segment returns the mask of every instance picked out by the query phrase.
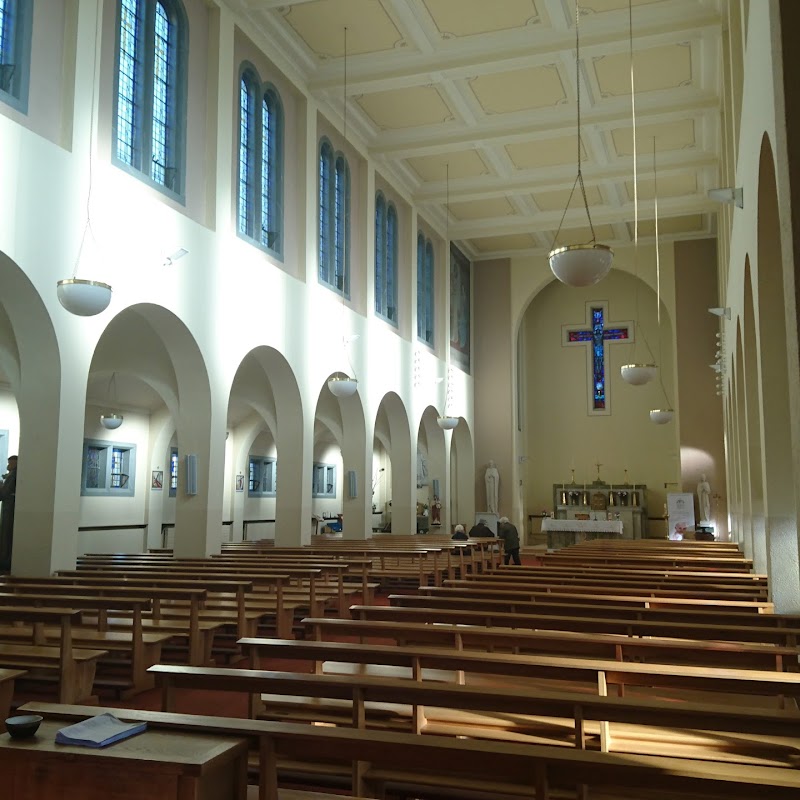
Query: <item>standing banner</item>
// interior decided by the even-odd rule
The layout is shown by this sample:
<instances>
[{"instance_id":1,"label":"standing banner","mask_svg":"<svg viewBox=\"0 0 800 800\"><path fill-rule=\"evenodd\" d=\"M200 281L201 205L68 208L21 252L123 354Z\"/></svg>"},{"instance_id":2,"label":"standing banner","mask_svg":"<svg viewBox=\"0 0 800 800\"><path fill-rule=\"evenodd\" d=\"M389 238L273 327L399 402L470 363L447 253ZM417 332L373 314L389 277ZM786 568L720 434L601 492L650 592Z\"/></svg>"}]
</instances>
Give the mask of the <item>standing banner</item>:
<instances>
[{"instance_id":1,"label":"standing banner","mask_svg":"<svg viewBox=\"0 0 800 800\"><path fill-rule=\"evenodd\" d=\"M668 533L670 539L682 539L685 531L695 531L694 497L693 493L668 493L667 499L668 523Z\"/></svg>"}]
</instances>

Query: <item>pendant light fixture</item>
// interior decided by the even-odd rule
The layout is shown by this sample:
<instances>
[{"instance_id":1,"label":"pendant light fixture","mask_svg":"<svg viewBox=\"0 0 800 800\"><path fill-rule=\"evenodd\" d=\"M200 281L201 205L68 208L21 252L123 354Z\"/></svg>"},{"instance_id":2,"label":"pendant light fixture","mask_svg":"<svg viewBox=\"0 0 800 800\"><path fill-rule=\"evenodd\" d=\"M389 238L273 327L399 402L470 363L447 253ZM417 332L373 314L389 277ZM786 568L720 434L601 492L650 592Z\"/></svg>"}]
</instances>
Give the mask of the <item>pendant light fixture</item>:
<instances>
[{"instance_id":1,"label":"pendant light fixture","mask_svg":"<svg viewBox=\"0 0 800 800\"><path fill-rule=\"evenodd\" d=\"M640 281L638 275L638 226L639 222L638 205L638 186L637 139L635 101L635 81L632 14L632 0L629 0L629 47L632 131L633 173L634 208L634 277L636 284L636 317L634 321L634 356L639 339L641 332L639 324L640 316L639 299ZM657 366L652 363L633 363L621 366L621 378L629 384L637 386L647 384L655 378L657 373Z\"/></svg>"},{"instance_id":2,"label":"pendant light fixture","mask_svg":"<svg viewBox=\"0 0 800 800\"><path fill-rule=\"evenodd\" d=\"M100 422L103 427L110 430L117 430L122 424L124 419L122 415L112 411L108 411L100 414ZM116 384L115 373L114 371L109 380L107 391L107 399L113 408L117 405Z\"/></svg>"},{"instance_id":3,"label":"pendant light fixture","mask_svg":"<svg viewBox=\"0 0 800 800\"><path fill-rule=\"evenodd\" d=\"M658 212L658 201L656 155L656 145L654 137L653 144L654 203L655 211L655 238L656 260L657 315L659 342L658 346L659 352L659 364L663 364L661 348L661 325L660 302L660 258ZM650 421L656 424L666 424L672 421L674 417L674 411L671 406L663 381L663 377L660 373L659 379L663 395L666 402L666 407L662 409L652 409L649 413Z\"/></svg>"},{"instance_id":4,"label":"pendant light fixture","mask_svg":"<svg viewBox=\"0 0 800 800\"><path fill-rule=\"evenodd\" d=\"M613 252L610 247L597 243L588 205L581 166L582 158L580 78L580 45L579 32L580 4L576 1L576 86L577 108L577 175L571 191L554 240L553 248L549 254L549 265L556 278L566 285L577 287L589 286L597 283L608 274L613 258ZM558 247L557 242L565 216L575 191L579 185L591 233L591 240L587 243Z\"/></svg>"},{"instance_id":5,"label":"pendant light fixture","mask_svg":"<svg viewBox=\"0 0 800 800\"><path fill-rule=\"evenodd\" d=\"M448 410L451 404L452 396L452 382L451 367L448 362L450 345L447 342L446 371L446 382L444 415L438 417L437 422L440 428L444 430L453 430L458 424L459 418L448 414ZM446 198L445 211L446 215L445 226L445 245L447 250L448 260L450 256L449 223L449 161L446 165Z\"/></svg>"},{"instance_id":6,"label":"pendant light fixture","mask_svg":"<svg viewBox=\"0 0 800 800\"><path fill-rule=\"evenodd\" d=\"M352 396L357 390L358 384L353 371L353 377L346 373L338 372L331 377L327 383L329 389L334 396L341 398ZM341 289L342 301L342 318L344 322L346 287L347 283L346 279L348 267L348 255L347 246L348 242L347 225L348 215L343 208L342 213L343 226L342 237L342 284ZM343 138L346 145L347 141L347 27L344 27L344 52L343 56L344 66L343 97ZM349 338L345 337L342 343L349 362L349 355L347 350L349 343Z\"/></svg>"},{"instance_id":7,"label":"pendant light fixture","mask_svg":"<svg viewBox=\"0 0 800 800\"><path fill-rule=\"evenodd\" d=\"M92 188L92 167L94 156L94 136L98 54L102 4L98 3L97 15L95 21L95 34L93 68L91 76L92 89L90 114L88 178L89 182L86 206L86 219L72 276L57 282L57 296L60 303L67 311L78 316L93 316L105 310L111 302L112 289L110 285L101 281L78 278L77 273L89 237L96 247L90 219L90 207Z\"/></svg>"}]
</instances>

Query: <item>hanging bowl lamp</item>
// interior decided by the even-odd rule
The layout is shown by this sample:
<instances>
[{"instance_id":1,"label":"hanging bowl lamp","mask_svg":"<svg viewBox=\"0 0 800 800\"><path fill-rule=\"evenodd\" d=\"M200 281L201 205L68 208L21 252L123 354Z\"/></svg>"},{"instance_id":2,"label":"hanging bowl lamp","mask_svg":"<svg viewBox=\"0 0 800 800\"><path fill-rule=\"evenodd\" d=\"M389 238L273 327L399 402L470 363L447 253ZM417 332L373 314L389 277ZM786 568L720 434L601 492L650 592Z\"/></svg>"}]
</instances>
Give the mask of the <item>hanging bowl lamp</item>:
<instances>
[{"instance_id":1,"label":"hanging bowl lamp","mask_svg":"<svg viewBox=\"0 0 800 800\"><path fill-rule=\"evenodd\" d=\"M661 425L666 424L672 421L674 417L674 410L670 409L650 409L649 415L651 422Z\"/></svg>"},{"instance_id":2,"label":"hanging bowl lamp","mask_svg":"<svg viewBox=\"0 0 800 800\"><path fill-rule=\"evenodd\" d=\"M329 389L334 396L342 398L351 396L356 392L358 385L357 379L351 378L345 374L339 374L330 378L327 383Z\"/></svg>"},{"instance_id":3,"label":"hanging bowl lamp","mask_svg":"<svg viewBox=\"0 0 800 800\"><path fill-rule=\"evenodd\" d=\"M117 430L122 424L124 419L122 415L112 411L106 411L100 415L100 421L102 426L109 430ZM118 405L116 387L116 374L114 371L109 380L107 391L107 396L109 404L113 407Z\"/></svg>"},{"instance_id":4,"label":"hanging bowl lamp","mask_svg":"<svg viewBox=\"0 0 800 800\"><path fill-rule=\"evenodd\" d=\"M646 384L655 378L657 374L657 368L655 364L629 364L621 367L621 376L628 384L637 386Z\"/></svg>"},{"instance_id":5,"label":"hanging bowl lamp","mask_svg":"<svg viewBox=\"0 0 800 800\"><path fill-rule=\"evenodd\" d=\"M108 414L101 414L100 418L101 424L104 428L111 430L116 430L123 424L123 416L115 413L110 413Z\"/></svg>"},{"instance_id":6,"label":"hanging bowl lamp","mask_svg":"<svg viewBox=\"0 0 800 800\"><path fill-rule=\"evenodd\" d=\"M112 294L112 289L110 285L102 282L76 278L72 278L57 281L57 294L60 304L69 312L78 316L93 316L100 313L106 309L110 303Z\"/></svg>"},{"instance_id":7,"label":"hanging bowl lamp","mask_svg":"<svg viewBox=\"0 0 800 800\"><path fill-rule=\"evenodd\" d=\"M583 287L596 284L608 274L613 260L613 251L610 247L597 243L590 214L582 172L581 106L580 83L580 47L579 32L580 6L576 0L575 28L576 32L576 87L577 109L577 176L571 191L555 237L553 249L549 253L549 265L555 277L564 284L574 287ZM556 243L565 217L575 190L579 185L592 237L590 242L557 247Z\"/></svg>"},{"instance_id":8,"label":"hanging bowl lamp","mask_svg":"<svg viewBox=\"0 0 800 800\"><path fill-rule=\"evenodd\" d=\"M458 425L459 419L458 417L448 416L437 417L437 422L440 427L444 430L452 430Z\"/></svg>"}]
</instances>

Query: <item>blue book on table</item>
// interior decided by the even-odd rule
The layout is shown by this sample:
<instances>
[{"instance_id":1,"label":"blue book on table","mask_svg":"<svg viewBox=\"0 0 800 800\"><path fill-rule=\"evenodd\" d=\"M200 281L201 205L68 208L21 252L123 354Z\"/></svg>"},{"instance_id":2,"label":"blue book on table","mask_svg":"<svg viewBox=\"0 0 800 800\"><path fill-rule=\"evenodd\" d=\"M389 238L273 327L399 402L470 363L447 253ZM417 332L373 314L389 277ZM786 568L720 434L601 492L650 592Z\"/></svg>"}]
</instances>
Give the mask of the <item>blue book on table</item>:
<instances>
[{"instance_id":1,"label":"blue book on table","mask_svg":"<svg viewBox=\"0 0 800 800\"><path fill-rule=\"evenodd\" d=\"M135 723L125 723L107 712L59 730L56 734L55 742L61 744L100 748L143 732L147 726L147 722Z\"/></svg>"}]
</instances>

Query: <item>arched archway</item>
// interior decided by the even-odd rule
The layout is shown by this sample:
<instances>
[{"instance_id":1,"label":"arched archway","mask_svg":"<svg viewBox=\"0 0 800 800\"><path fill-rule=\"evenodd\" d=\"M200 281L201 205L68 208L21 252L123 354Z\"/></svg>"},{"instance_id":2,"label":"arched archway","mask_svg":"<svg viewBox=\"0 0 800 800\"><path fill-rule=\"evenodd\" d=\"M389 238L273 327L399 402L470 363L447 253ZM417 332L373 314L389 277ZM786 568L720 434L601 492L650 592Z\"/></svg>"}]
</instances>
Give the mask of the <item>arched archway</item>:
<instances>
[{"instance_id":1,"label":"arched archway","mask_svg":"<svg viewBox=\"0 0 800 800\"><path fill-rule=\"evenodd\" d=\"M476 505L474 488L475 484L475 458L474 437L465 419L461 418L457 426L452 431L450 441L450 482L451 500L449 505L451 526L460 523L465 525L466 530L470 529L475 519Z\"/></svg>"},{"instance_id":2,"label":"arched archway","mask_svg":"<svg viewBox=\"0 0 800 800\"><path fill-rule=\"evenodd\" d=\"M791 337L796 344L797 329L793 326L787 327L786 302L795 303L784 292L784 270L780 218L773 151L768 136L763 135L759 165L757 295L758 354L760 359L761 415L763 430L763 480L765 501L766 531L769 553L770 584L777 610L788 613L800 611L800 579L798 575L798 513L791 438L792 422L790 407L789 371L798 369L797 363L790 364L786 341Z\"/></svg>"},{"instance_id":3,"label":"arched archway","mask_svg":"<svg viewBox=\"0 0 800 800\"><path fill-rule=\"evenodd\" d=\"M449 500L451 493L449 482L449 466L447 456L447 445L444 431L438 424L439 412L432 406L427 406L421 415L417 435L417 501L429 506L433 515L433 504L438 503L437 513L440 525L430 525L433 532L449 530ZM420 469L423 465L421 459L423 455L426 475L420 476Z\"/></svg>"}]
</instances>

